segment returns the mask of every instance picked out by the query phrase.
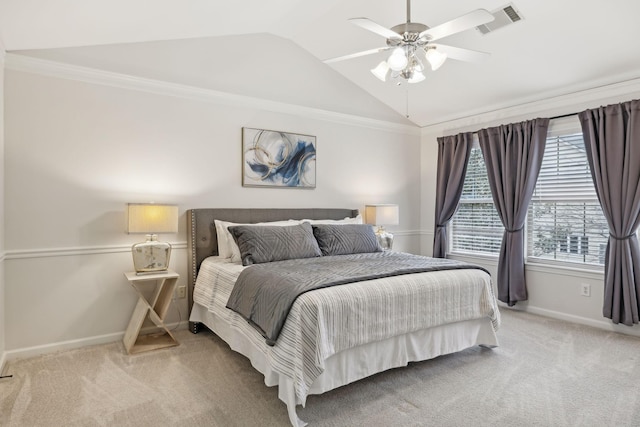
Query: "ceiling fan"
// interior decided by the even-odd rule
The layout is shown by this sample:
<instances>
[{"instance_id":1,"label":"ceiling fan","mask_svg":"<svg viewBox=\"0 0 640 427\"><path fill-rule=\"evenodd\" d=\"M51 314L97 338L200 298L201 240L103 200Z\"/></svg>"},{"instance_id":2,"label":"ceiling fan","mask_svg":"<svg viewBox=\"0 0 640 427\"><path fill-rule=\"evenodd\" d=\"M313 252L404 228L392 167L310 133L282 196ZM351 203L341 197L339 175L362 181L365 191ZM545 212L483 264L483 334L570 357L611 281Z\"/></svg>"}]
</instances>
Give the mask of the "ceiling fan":
<instances>
[{"instance_id":1,"label":"ceiling fan","mask_svg":"<svg viewBox=\"0 0 640 427\"><path fill-rule=\"evenodd\" d=\"M432 28L420 23L411 22L411 11L410 0L407 0L407 21L388 29L367 18L353 18L348 20L365 29L385 37L387 46L368 50L329 59L323 62L332 63L368 55L384 51L392 50L391 55L370 72L384 82L389 74L393 78L402 77L409 83L416 83L426 79L423 73L424 67L421 59L422 53L433 70L438 69L444 62L448 58L465 61L478 61L488 57L488 53L455 47L432 42L437 40L468 29L493 21L495 16L483 9L478 9Z\"/></svg>"}]
</instances>

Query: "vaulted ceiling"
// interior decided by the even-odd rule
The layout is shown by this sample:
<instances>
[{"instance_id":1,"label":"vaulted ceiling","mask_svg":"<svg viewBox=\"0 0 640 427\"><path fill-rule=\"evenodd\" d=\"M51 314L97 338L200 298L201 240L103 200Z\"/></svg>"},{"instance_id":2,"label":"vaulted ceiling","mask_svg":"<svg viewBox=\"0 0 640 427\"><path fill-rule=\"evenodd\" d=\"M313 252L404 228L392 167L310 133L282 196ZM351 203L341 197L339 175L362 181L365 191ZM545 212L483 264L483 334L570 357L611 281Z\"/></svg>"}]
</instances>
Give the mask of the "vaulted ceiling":
<instances>
[{"instance_id":1,"label":"vaulted ceiling","mask_svg":"<svg viewBox=\"0 0 640 427\"><path fill-rule=\"evenodd\" d=\"M524 19L485 35L473 29L438 40L444 44L492 53L486 61L471 63L448 59L438 71L427 71L424 82L398 85L396 78L382 83L368 71L390 54L383 52L330 64L323 63L325 59L385 46L385 38L350 23L349 18L366 17L387 28L406 22L406 0L326 0L311 3L307 0L112 0L107 2L26 0L0 0L0 38L9 52L190 85L397 122L409 122L424 126L609 84L640 78L640 24L640 2L633 0L565 0L559 1L513 0L512 4ZM510 3L504 0L462 0L454 1L412 0L410 20L433 27L481 7L492 12Z\"/></svg>"}]
</instances>

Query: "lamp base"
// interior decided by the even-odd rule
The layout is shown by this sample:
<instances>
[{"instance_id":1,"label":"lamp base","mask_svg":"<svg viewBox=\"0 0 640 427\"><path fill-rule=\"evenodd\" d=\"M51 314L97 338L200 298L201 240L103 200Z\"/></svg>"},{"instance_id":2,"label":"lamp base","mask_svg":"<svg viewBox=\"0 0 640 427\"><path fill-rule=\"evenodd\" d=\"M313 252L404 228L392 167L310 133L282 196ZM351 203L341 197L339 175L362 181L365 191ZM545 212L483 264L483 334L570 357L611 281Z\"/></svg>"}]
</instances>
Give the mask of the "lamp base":
<instances>
[{"instance_id":1,"label":"lamp base","mask_svg":"<svg viewBox=\"0 0 640 427\"><path fill-rule=\"evenodd\" d=\"M393 238L394 240L393 234L388 232L381 226L379 226L375 233L379 243L383 250L391 250L393 245Z\"/></svg>"},{"instance_id":2,"label":"lamp base","mask_svg":"<svg viewBox=\"0 0 640 427\"><path fill-rule=\"evenodd\" d=\"M137 243L132 246L132 252L134 267L137 275L158 273L167 272L171 253L171 245L167 242L161 242L157 241L157 235L151 234L146 236L147 240L145 242Z\"/></svg>"}]
</instances>

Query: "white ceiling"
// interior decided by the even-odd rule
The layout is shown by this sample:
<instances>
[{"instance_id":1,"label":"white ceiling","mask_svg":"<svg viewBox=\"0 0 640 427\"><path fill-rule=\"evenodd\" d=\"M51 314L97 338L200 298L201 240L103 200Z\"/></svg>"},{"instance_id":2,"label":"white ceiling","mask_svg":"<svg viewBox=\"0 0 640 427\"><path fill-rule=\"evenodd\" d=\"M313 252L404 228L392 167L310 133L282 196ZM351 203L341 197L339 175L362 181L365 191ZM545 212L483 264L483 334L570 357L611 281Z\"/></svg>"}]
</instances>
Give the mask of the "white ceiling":
<instances>
[{"instance_id":1,"label":"white ceiling","mask_svg":"<svg viewBox=\"0 0 640 427\"><path fill-rule=\"evenodd\" d=\"M474 29L440 40L443 44L489 52L492 56L481 64L449 60L437 72L428 71L426 81L412 85L379 82L369 71L387 55L381 53L328 65L321 60L386 45L384 38L353 25L348 18L365 16L387 28L405 22L406 0L326 0L313 2L302 0L120 0L100 1L0 0L0 37L7 51L28 51L18 53L209 88L403 123L407 111L411 122L423 126L640 77L640 0L512 0L524 20L484 36ZM507 0L460 0L454 1L412 0L411 20L432 27L478 8L492 11L507 4ZM319 85L323 90L311 90Z\"/></svg>"}]
</instances>

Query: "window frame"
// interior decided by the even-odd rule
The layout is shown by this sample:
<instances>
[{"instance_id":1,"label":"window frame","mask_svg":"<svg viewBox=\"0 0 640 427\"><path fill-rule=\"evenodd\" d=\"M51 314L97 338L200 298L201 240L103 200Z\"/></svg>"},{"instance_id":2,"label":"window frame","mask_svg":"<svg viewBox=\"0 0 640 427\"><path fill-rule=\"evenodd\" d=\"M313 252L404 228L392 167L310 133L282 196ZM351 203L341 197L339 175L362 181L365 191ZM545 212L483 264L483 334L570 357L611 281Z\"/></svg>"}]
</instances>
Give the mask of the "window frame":
<instances>
[{"instance_id":1,"label":"window frame","mask_svg":"<svg viewBox=\"0 0 640 427\"><path fill-rule=\"evenodd\" d=\"M499 249L495 252L478 252L459 250L453 250L453 243L454 239L453 232L453 216L447 228L448 239L450 243L448 246L449 250L447 255L451 254L463 256L478 257L497 260L499 256ZM489 203L494 205L494 201L492 196L475 199L472 201L467 201L463 199L462 194L454 216L457 214L461 204L484 203ZM479 140L477 134L473 133L472 150L475 149L480 150ZM501 240L504 233L504 226L501 226L500 237Z\"/></svg>"},{"instance_id":2,"label":"window frame","mask_svg":"<svg viewBox=\"0 0 640 427\"><path fill-rule=\"evenodd\" d=\"M535 265L546 265L550 266L600 272L604 272L604 265L585 262L576 262L550 259L532 256L529 251L529 238L531 221L528 215L525 225L525 263ZM577 115L551 120L546 139L583 133ZM593 203L592 199L575 199L565 201L568 203ZM566 252L570 254L571 246L570 235L567 235ZM582 242L579 241L577 245L578 254L581 254L582 246ZM596 198L595 202L599 205Z\"/></svg>"},{"instance_id":3,"label":"window frame","mask_svg":"<svg viewBox=\"0 0 640 427\"><path fill-rule=\"evenodd\" d=\"M583 271L601 274L604 270L604 265L584 262L575 262L560 260L556 260L530 256L528 243L529 237L530 225L529 212L527 212L527 218L525 222L525 246L524 250L525 254L525 264L542 268L548 267L553 268L559 268L574 271ZM548 130L547 138L583 133L577 115L551 120ZM477 252L454 250L453 245L450 243L447 255L451 255L455 257L465 257L497 261L499 253ZM447 226L447 233L450 242L453 242L453 227ZM479 147L477 135L474 134L473 148ZM577 252L581 252L584 243L577 241ZM567 251L569 251L570 245L570 240L568 235L567 242ZM468 203L461 200L460 203ZM492 197L489 202L493 203Z\"/></svg>"}]
</instances>

